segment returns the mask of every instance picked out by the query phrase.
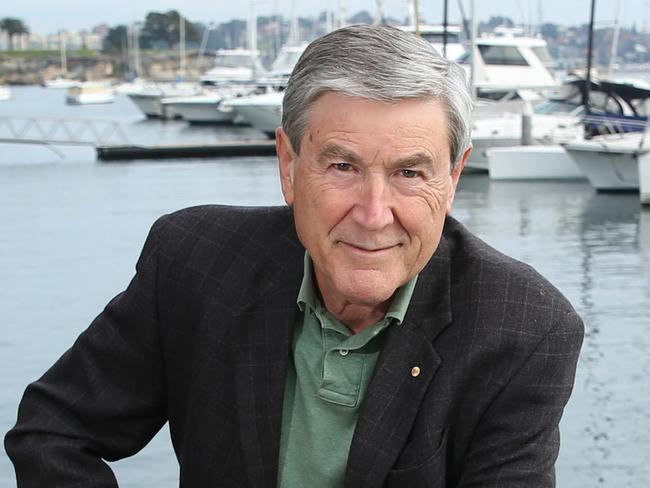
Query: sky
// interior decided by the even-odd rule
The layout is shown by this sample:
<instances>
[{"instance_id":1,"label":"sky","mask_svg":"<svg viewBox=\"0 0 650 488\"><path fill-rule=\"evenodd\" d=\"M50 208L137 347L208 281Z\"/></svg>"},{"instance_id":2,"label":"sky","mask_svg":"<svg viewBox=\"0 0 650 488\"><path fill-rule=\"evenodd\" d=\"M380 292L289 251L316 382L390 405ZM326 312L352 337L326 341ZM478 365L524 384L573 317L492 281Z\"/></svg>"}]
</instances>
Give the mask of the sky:
<instances>
[{"instance_id":1,"label":"sky","mask_svg":"<svg viewBox=\"0 0 650 488\"><path fill-rule=\"evenodd\" d=\"M29 0L15 1L3 0L0 9L0 17L16 17L22 19L32 31L44 34L56 32L63 29L70 30L88 29L100 23L106 23L112 26L143 20L147 12L177 9L192 22L221 23L235 18L246 19L249 11L250 0L54 0ZM510 17L516 22L536 23L540 20L565 25L577 25L589 22L590 0L475 0L477 19L486 21L490 16L499 15ZM650 26L650 0L596 0L596 26L613 25L619 3L622 3L620 19L622 25L636 24L640 30ZM288 17L291 12L292 0L255 0L258 16L279 13ZM296 0L300 16L315 16L329 5L334 10L338 0ZM433 23L442 21L443 0L419 0L422 18ZM384 11L387 16L404 19L407 15L407 0L384 0ZM341 0L349 16L361 10L366 10L373 14L376 8L376 0ZM449 0L449 18L451 22L459 22L461 18L457 0ZM468 16L470 0L461 0Z\"/></svg>"}]
</instances>

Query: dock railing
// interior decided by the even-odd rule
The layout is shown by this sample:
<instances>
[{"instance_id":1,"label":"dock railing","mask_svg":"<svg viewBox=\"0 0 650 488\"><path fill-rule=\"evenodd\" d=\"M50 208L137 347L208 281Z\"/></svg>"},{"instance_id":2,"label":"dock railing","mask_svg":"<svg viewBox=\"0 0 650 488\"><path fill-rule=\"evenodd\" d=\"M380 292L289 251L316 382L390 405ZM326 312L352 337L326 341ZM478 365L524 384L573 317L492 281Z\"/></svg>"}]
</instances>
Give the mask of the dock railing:
<instances>
[{"instance_id":1,"label":"dock railing","mask_svg":"<svg viewBox=\"0 0 650 488\"><path fill-rule=\"evenodd\" d=\"M54 118L6 116L0 118L0 143L42 144L47 145L87 145L95 147L103 145L124 145L129 144L128 138L120 122L112 120L94 120Z\"/></svg>"}]
</instances>

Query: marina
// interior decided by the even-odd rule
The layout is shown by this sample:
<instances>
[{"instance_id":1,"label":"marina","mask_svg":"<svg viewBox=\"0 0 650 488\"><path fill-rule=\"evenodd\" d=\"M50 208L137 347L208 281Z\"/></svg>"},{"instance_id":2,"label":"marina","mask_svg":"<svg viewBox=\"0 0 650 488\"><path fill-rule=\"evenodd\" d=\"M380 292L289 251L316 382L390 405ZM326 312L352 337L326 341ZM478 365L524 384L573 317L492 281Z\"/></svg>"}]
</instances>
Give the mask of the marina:
<instances>
[{"instance_id":1,"label":"marina","mask_svg":"<svg viewBox=\"0 0 650 488\"><path fill-rule=\"evenodd\" d=\"M148 65L150 72L160 69L158 78L144 77L137 31L128 31L128 65L132 78L80 82L63 34L59 32L60 70L43 78L42 85L4 85L0 77L0 246L0 357L0 433L12 428L23 389L64 353L104 306L128 284L149 229L160 216L185 207L208 204L254 206L283 205L273 131L281 122L284 91L289 74L307 44L301 40L300 21L293 1L289 31L273 39L275 57L265 58L260 46L268 50L270 28L266 25L266 43L257 44L257 28L239 36L245 42L207 50L212 25L205 28L196 59L187 58L186 36L193 26L181 18L172 45L175 56L164 71L165 60ZM462 34L476 26L440 23L420 23L412 7L402 29L419 33L443 53L464 65L479 97L473 115L474 150L456 191L452 215L479 237L502 252L532 265L567 297L584 321L586 330L573 391L560 425L562 445L556 466L557 488L645 488L650 485L650 450L645 448L650 432L650 145L647 125L650 108L650 64L633 64L630 72L589 68L557 73L550 42L527 29L502 26L469 42ZM171 488L179 485L178 465L166 425L138 455L109 464L122 488ZM0 450L0 488L14 487L13 468L4 450ZM322 31L332 30L346 15L340 11L322 13ZM251 2L247 22L258 26L255 2ZM612 53L616 53L618 34L614 31ZM378 1L375 22L383 19ZM236 38L232 25L225 38Z\"/></svg>"},{"instance_id":2,"label":"marina","mask_svg":"<svg viewBox=\"0 0 650 488\"><path fill-rule=\"evenodd\" d=\"M0 144L0 209L4 224L0 239L0 274L7 285L0 290L0 321L5 326L0 344L0 387L5 392L0 408L0 428L6 431L14 421L17 403L23 388L63 352L106 302L127 284L148 228L159 215L187 206L208 203L247 205L281 205L282 201L275 157L167 160L155 164L138 160L127 164L100 164L92 147L64 147L63 157L40 145ZM640 448L650 434L650 382L650 318L647 313L650 294L650 209L640 206L638 193L598 194L587 181L493 181L481 174L462 176L453 214L482 238L499 249L534 265L568 296L586 321L587 331L573 395L562 422L562 446L557 468L558 488L590 486L644 488L650 483L649 452ZM124 95L117 94L115 104L87 106L93 117L117 121L125 126L131 142L152 146L162 141L176 144L218 144L242 139L260 140L264 135L252 127L190 126L182 121L146 120ZM138 456L113 464L121 487L177 487L178 475L166 428ZM15 87L13 99L1 110L45 116L46 107L57 107L62 116L79 117L79 107L65 105L63 92L34 87ZM0 455L0 473L12 472L5 454ZM14 486L8 477L0 477L1 488Z\"/></svg>"}]
</instances>

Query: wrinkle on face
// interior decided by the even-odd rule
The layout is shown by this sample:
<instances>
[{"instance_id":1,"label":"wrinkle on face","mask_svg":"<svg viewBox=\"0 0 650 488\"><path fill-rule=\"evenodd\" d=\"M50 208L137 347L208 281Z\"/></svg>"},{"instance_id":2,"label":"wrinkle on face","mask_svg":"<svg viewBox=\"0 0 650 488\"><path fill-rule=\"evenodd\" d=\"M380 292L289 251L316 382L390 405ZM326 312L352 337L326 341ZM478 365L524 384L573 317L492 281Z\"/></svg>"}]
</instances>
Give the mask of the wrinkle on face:
<instances>
[{"instance_id":1,"label":"wrinkle on face","mask_svg":"<svg viewBox=\"0 0 650 488\"><path fill-rule=\"evenodd\" d=\"M349 97L332 91L321 96L311 107L309 123L299 154L292 159L280 156L285 198L293 203L297 232L313 260L317 283L327 309L347 324L368 322L358 317L379 317L386 309L395 291L421 271L435 251L441 235L445 216L449 211L455 187L451 172L446 118L442 105L434 99L403 101L391 104ZM292 179L285 190L288 171Z\"/></svg>"}]
</instances>

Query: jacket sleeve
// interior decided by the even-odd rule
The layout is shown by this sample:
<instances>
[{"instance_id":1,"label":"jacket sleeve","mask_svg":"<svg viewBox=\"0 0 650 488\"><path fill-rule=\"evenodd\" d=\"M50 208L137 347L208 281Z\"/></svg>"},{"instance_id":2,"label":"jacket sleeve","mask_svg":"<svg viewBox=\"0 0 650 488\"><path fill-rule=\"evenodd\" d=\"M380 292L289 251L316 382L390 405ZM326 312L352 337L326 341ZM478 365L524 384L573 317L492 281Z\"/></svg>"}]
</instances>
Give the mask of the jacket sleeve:
<instances>
[{"instance_id":1,"label":"jacket sleeve","mask_svg":"<svg viewBox=\"0 0 650 488\"><path fill-rule=\"evenodd\" d=\"M135 454L150 440L166 421L163 374L159 333L157 327L156 285L159 220L152 228L136 267L136 274L125 291L113 299L74 344L41 378L27 387L19 407L17 424L5 437L5 448L15 467L18 487L117 487L115 477L104 460L113 461Z\"/></svg>"},{"instance_id":2,"label":"jacket sleeve","mask_svg":"<svg viewBox=\"0 0 650 488\"><path fill-rule=\"evenodd\" d=\"M461 477L458 486L464 488L555 488L555 473L554 466L559 450L559 422L573 387L578 354L582 343L584 327L581 318L572 311L563 316L538 343L524 362L512 375L483 415L474 433L472 442L461 468Z\"/></svg>"}]
</instances>

